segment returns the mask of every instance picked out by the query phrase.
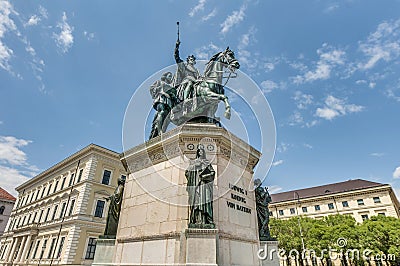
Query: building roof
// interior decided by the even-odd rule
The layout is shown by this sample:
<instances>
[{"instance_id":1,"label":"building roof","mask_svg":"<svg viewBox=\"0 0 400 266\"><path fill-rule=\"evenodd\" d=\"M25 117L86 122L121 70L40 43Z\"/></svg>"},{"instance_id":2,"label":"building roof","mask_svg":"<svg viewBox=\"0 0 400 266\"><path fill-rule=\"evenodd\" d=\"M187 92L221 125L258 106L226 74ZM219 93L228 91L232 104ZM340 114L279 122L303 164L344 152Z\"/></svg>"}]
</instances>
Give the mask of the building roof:
<instances>
[{"instance_id":1,"label":"building roof","mask_svg":"<svg viewBox=\"0 0 400 266\"><path fill-rule=\"evenodd\" d=\"M60 162L52 166L46 170L34 177L25 182L17 187L15 188L19 192L24 188L32 184L41 178L52 173L54 171L55 171L61 167L65 166L69 164L73 163L82 156L90 152L96 151L98 152L102 152L114 157L115 159L119 160L119 156L120 154L107 148L106 148L92 143L87 146L66 158Z\"/></svg>"},{"instance_id":2,"label":"building roof","mask_svg":"<svg viewBox=\"0 0 400 266\"><path fill-rule=\"evenodd\" d=\"M16 198L7 192L7 191L0 187L0 199L3 199L11 201L16 201Z\"/></svg>"},{"instance_id":3,"label":"building roof","mask_svg":"<svg viewBox=\"0 0 400 266\"><path fill-rule=\"evenodd\" d=\"M270 203L275 203L294 200L315 197L320 196L324 196L339 193L352 191L356 190L369 188L382 186L386 186L386 184L378 183L360 179L356 179L354 180L350 180L342 182L313 187L303 189L295 190L273 194L271 194L272 202Z\"/></svg>"}]
</instances>

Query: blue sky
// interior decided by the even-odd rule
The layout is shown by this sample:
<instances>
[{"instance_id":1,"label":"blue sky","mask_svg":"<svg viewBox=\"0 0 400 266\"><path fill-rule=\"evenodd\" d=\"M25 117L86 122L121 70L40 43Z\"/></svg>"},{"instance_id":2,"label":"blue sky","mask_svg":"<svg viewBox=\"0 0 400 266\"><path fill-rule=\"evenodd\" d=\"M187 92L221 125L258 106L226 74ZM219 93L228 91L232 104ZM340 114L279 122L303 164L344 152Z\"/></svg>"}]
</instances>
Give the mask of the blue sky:
<instances>
[{"instance_id":1,"label":"blue sky","mask_svg":"<svg viewBox=\"0 0 400 266\"><path fill-rule=\"evenodd\" d=\"M400 125L399 121L400 101L400 1L345 0L341 1L197 1L44 1L0 0L0 185L15 194L14 187L92 142L119 152L122 151L122 127L125 110L134 92L150 75L174 63L173 50L176 39L176 20L181 22L181 55L195 54L198 59L204 59L229 45L241 64L241 71L251 77L261 88L271 107L276 123L277 149L272 167L264 183L275 192L359 178L390 184L400 193ZM269 136L263 136L263 142L270 142ZM146 105L151 106L150 94Z\"/></svg>"}]
</instances>

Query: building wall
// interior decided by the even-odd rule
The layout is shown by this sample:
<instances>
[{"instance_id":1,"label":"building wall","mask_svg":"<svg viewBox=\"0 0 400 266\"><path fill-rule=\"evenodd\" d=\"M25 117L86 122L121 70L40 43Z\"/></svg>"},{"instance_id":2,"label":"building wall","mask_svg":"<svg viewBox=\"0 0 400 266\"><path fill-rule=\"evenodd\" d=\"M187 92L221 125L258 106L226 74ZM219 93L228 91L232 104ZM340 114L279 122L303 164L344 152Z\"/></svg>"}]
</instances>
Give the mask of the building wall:
<instances>
[{"instance_id":1,"label":"building wall","mask_svg":"<svg viewBox=\"0 0 400 266\"><path fill-rule=\"evenodd\" d=\"M0 207L2 210L2 214L0 214L0 236L4 233L6 226L10 216L12 210L15 202L13 201L8 200L4 199L0 199Z\"/></svg>"},{"instance_id":2,"label":"building wall","mask_svg":"<svg viewBox=\"0 0 400 266\"><path fill-rule=\"evenodd\" d=\"M126 174L118 154L92 144L24 184L17 188L19 195L5 233L1 239L0 258L0 265L9 265L10 262L19 263L18 265L48 265L52 264L65 265L91 265L93 258L86 258L86 254L89 238L97 239L104 231L108 207L105 203L101 217L95 217L97 199L105 202L105 198L112 194L117 184L118 177ZM108 185L102 183L104 169L112 170L110 181ZM57 255L62 237L65 237L60 256ZM65 202L64 218L61 213ZM46 219L47 209L51 209ZM55 244L50 250L54 238ZM53 214L56 208L54 219ZM42 197L43 188L45 189Z\"/></svg>"},{"instance_id":3,"label":"building wall","mask_svg":"<svg viewBox=\"0 0 400 266\"><path fill-rule=\"evenodd\" d=\"M357 222L361 222L366 218L377 215L382 215L400 218L399 211L399 204L391 187L387 185L383 185L379 187L365 189L322 196L318 196L304 199L297 199L295 193L293 200L275 203L271 203L269 206L273 216L279 219L287 219L299 215L318 219L328 215L337 214L345 214L352 215ZM320 206L320 210L316 210L315 205ZM358 200L362 200L362 204L359 204ZM348 206L347 206L342 202L347 202ZM329 205L334 206L330 210ZM302 209L306 207L306 211Z\"/></svg>"}]
</instances>

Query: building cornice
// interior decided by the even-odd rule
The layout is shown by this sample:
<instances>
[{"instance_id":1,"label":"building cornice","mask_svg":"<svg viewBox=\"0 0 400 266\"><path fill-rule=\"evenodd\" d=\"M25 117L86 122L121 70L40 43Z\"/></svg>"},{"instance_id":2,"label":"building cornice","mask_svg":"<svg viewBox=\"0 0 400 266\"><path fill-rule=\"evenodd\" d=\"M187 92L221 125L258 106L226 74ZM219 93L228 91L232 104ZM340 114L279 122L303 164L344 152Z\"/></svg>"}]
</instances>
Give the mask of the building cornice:
<instances>
[{"instance_id":1,"label":"building cornice","mask_svg":"<svg viewBox=\"0 0 400 266\"><path fill-rule=\"evenodd\" d=\"M291 205L296 204L298 204L299 200L302 204L304 204L312 202L320 202L324 200L344 198L363 194L367 194L387 191L391 191L392 189L390 185L386 184L382 184L381 186L377 186L369 188L362 188L350 191L334 193L326 195L312 196L313 197L302 198L298 199L294 197L292 200L283 201L274 203L275 202L272 202L268 205L271 207L278 207Z\"/></svg>"},{"instance_id":2,"label":"building cornice","mask_svg":"<svg viewBox=\"0 0 400 266\"><path fill-rule=\"evenodd\" d=\"M92 143L87 146L79 151L73 154L36 176L17 187L16 186L16 190L20 193L20 191L27 187L34 184L43 178L57 171L61 168L65 167L75 162L79 159L91 153L96 152L105 155L113 157L117 160L119 160L119 153L97 145Z\"/></svg>"}]
</instances>

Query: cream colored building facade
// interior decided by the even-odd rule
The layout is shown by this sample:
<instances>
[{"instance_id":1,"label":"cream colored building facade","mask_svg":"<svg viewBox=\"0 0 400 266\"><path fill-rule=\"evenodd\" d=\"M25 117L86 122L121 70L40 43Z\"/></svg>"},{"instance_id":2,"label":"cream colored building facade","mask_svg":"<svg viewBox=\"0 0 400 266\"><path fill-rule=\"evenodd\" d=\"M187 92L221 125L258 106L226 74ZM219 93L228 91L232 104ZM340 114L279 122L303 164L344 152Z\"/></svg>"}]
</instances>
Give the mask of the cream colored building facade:
<instances>
[{"instance_id":1,"label":"cream colored building facade","mask_svg":"<svg viewBox=\"0 0 400 266\"><path fill-rule=\"evenodd\" d=\"M96 145L91 144L16 188L19 194L14 208L12 212L5 232L1 238L0 257L0 265L91 265L94 257L96 240L104 231L108 206L105 198L113 193L119 177L127 174L120 160L118 153Z\"/></svg>"},{"instance_id":2,"label":"cream colored building facade","mask_svg":"<svg viewBox=\"0 0 400 266\"><path fill-rule=\"evenodd\" d=\"M358 179L343 182L297 190L273 194L271 195L272 201L269 206L270 211L273 217L280 219L288 219L299 215L314 218L321 218L325 216L335 214L352 215L358 223L368 219L372 216L382 215L400 218L400 205L393 190L390 185Z\"/></svg>"}]
</instances>

